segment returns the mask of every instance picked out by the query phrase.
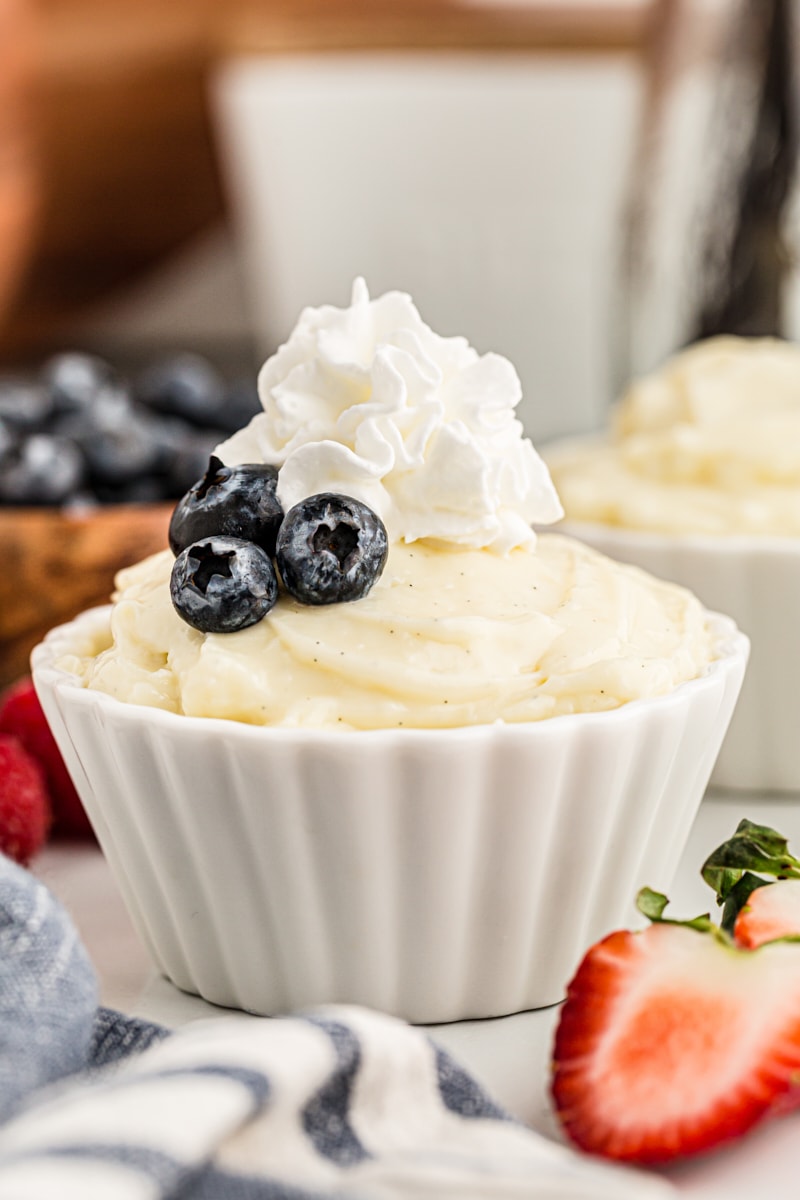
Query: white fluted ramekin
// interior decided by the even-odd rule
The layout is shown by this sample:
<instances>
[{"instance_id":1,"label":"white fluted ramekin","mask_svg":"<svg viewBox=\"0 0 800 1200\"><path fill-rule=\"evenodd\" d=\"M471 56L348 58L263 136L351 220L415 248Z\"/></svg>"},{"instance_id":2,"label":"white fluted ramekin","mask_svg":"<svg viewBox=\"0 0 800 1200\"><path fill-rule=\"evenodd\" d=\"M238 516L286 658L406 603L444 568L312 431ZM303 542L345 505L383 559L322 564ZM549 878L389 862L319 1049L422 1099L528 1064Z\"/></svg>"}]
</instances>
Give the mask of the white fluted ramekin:
<instances>
[{"instance_id":1,"label":"white fluted ramekin","mask_svg":"<svg viewBox=\"0 0 800 1200\"><path fill-rule=\"evenodd\" d=\"M318 1003L351 1001L422 1023L496 1016L558 1002L587 945L633 915L633 898L640 885L668 889L733 709L747 659L747 640L729 620L710 614L719 655L706 674L661 698L634 702L612 712L563 716L528 725L496 725L458 729L349 732L268 729L217 719L192 718L125 703L86 688L54 664L108 622L108 609L99 609L53 631L33 652L33 676L43 707L139 931L160 970L180 988L222 1005L271 1015Z\"/></svg>"},{"instance_id":2,"label":"white fluted ramekin","mask_svg":"<svg viewBox=\"0 0 800 1200\"><path fill-rule=\"evenodd\" d=\"M800 539L747 536L673 535L624 530L599 524L564 521L558 531L586 542L610 557L642 567L651 574L681 584L695 593L707 608L728 614L751 639L751 656L743 688L711 778L711 786L752 791L800 791Z\"/></svg>"}]
</instances>

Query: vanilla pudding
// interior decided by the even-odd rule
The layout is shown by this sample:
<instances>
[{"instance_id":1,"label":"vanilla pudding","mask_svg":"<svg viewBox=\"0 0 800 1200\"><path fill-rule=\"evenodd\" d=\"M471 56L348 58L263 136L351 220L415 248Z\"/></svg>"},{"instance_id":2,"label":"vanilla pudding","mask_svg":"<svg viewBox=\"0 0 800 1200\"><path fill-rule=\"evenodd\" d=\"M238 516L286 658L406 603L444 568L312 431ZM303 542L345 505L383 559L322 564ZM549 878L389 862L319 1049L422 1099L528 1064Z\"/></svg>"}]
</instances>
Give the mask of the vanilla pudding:
<instances>
[{"instance_id":1,"label":"vanilla pudding","mask_svg":"<svg viewBox=\"0 0 800 1200\"><path fill-rule=\"evenodd\" d=\"M384 573L363 601L319 608L283 596L264 620L237 633L202 635L181 621L170 602L168 581L173 557L167 551L121 573L106 646L61 662L91 686L119 699L195 716L215 716L264 725L357 729L404 727L439 728L503 721L524 722L570 713L603 711L635 699L661 695L702 673L713 653L703 608L690 593L615 563L571 539L544 534L534 550L520 548L501 556L485 551L447 551L424 542L393 545Z\"/></svg>"},{"instance_id":2,"label":"vanilla pudding","mask_svg":"<svg viewBox=\"0 0 800 1200\"><path fill-rule=\"evenodd\" d=\"M633 383L613 411L609 437L568 441L551 448L545 457L569 519L628 529L682 535L799 537L800 533L800 346L778 340L719 337L700 343L670 359L660 370Z\"/></svg>"}]
</instances>

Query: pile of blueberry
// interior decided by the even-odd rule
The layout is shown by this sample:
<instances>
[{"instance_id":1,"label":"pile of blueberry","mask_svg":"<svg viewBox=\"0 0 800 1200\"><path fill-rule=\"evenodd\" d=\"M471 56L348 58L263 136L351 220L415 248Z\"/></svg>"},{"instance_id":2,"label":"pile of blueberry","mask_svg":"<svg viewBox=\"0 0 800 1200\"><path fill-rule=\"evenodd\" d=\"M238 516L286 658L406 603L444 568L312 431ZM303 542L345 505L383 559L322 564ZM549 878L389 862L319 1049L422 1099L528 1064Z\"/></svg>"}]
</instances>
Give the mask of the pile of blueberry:
<instances>
[{"instance_id":1,"label":"pile of blueberry","mask_svg":"<svg viewBox=\"0 0 800 1200\"><path fill-rule=\"evenodd\" d=\"M200 354L175 353L154 362L132 380L122 377L109 363L94 355L72 352L53 356L36 375L0 375L0 504L57 506L155 502L179 498L203 472L213 448L261 410L255 387L248 383L227 383L215 366Z\"/></svg>"},{"instance_id":2,"label":"pile of blueberry","mask_svg":"<svg viewBox=\"0 0 800 1200\"><path fill-rule=\"evenodd\" d=\"M189 489L174 509L169 528L169 542L176 559L171 573L170 596L178 615L191 626L205 633L230 633L257 623L274 607L279 593L279 578L286 592L307 605L323 605L356 600L365 596L383 571L388 553L387 531L375 512L357 499L334 493L318 493L298 503L285 514L276 493L278 473L275 467L262 464L225 465L212 455L205 475Z\"/></svg>"}]
</instances>

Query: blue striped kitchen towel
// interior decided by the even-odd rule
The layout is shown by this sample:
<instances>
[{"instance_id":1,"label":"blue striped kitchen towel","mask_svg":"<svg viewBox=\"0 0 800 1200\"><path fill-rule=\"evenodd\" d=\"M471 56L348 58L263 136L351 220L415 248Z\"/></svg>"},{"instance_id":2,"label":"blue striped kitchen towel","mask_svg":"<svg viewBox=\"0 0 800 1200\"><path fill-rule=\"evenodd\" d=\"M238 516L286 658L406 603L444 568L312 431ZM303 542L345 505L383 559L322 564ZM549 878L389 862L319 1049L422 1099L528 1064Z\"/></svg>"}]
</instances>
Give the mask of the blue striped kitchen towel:
<instances>
[{"instance_id":1,"label":"blue striped kitchen towel","mask_svg":"<svg viewBox=\"0 0 800 1200\"><path fill-rule=\"evenodd\" d=\"M496 1106L481 1087L422 1031L371 1010L336 1006L281 1019L244 1020L233 1015L197 1022L175 1033L97 1006L95 975L68 916L47 890L28 873L0 856L0 1200L404 1200L523 1200L658 1200L675 1194L664 1180L589 1160L522 1127Z\"/></svg>"}]
</instances>

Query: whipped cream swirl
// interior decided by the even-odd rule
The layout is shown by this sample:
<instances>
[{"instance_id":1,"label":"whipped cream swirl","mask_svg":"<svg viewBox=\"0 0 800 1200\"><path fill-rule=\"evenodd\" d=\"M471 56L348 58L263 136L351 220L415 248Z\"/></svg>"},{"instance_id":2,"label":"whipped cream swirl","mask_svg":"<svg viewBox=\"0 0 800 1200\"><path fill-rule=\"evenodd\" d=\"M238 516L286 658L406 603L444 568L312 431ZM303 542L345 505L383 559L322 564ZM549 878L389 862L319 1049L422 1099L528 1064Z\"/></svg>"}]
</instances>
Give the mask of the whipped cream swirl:
<instances>
[{"instance_id":1,"label":"whipped cream swirl","mask_svg":"<svg viewBox=\"0 0 800 1200\"><path fill-rule=\"evenodd\" d=\"M217 448L218 456L227 464L262 461L279 467L278 495L285 509L312 494L327 490L347 494L367 503L383 519L392 541L430 540L503 553L535 541L531 525L552 523L564 515L548 471L513 413L522 392L513 364L496 353L478 354L465 338L437 336L422 320L409 295L392 291L372 301L362 278L355 281L350 308L305 308L289 340L264 364L259 376L259 393L265 411Z\"/></svg>"}]
</instances>

